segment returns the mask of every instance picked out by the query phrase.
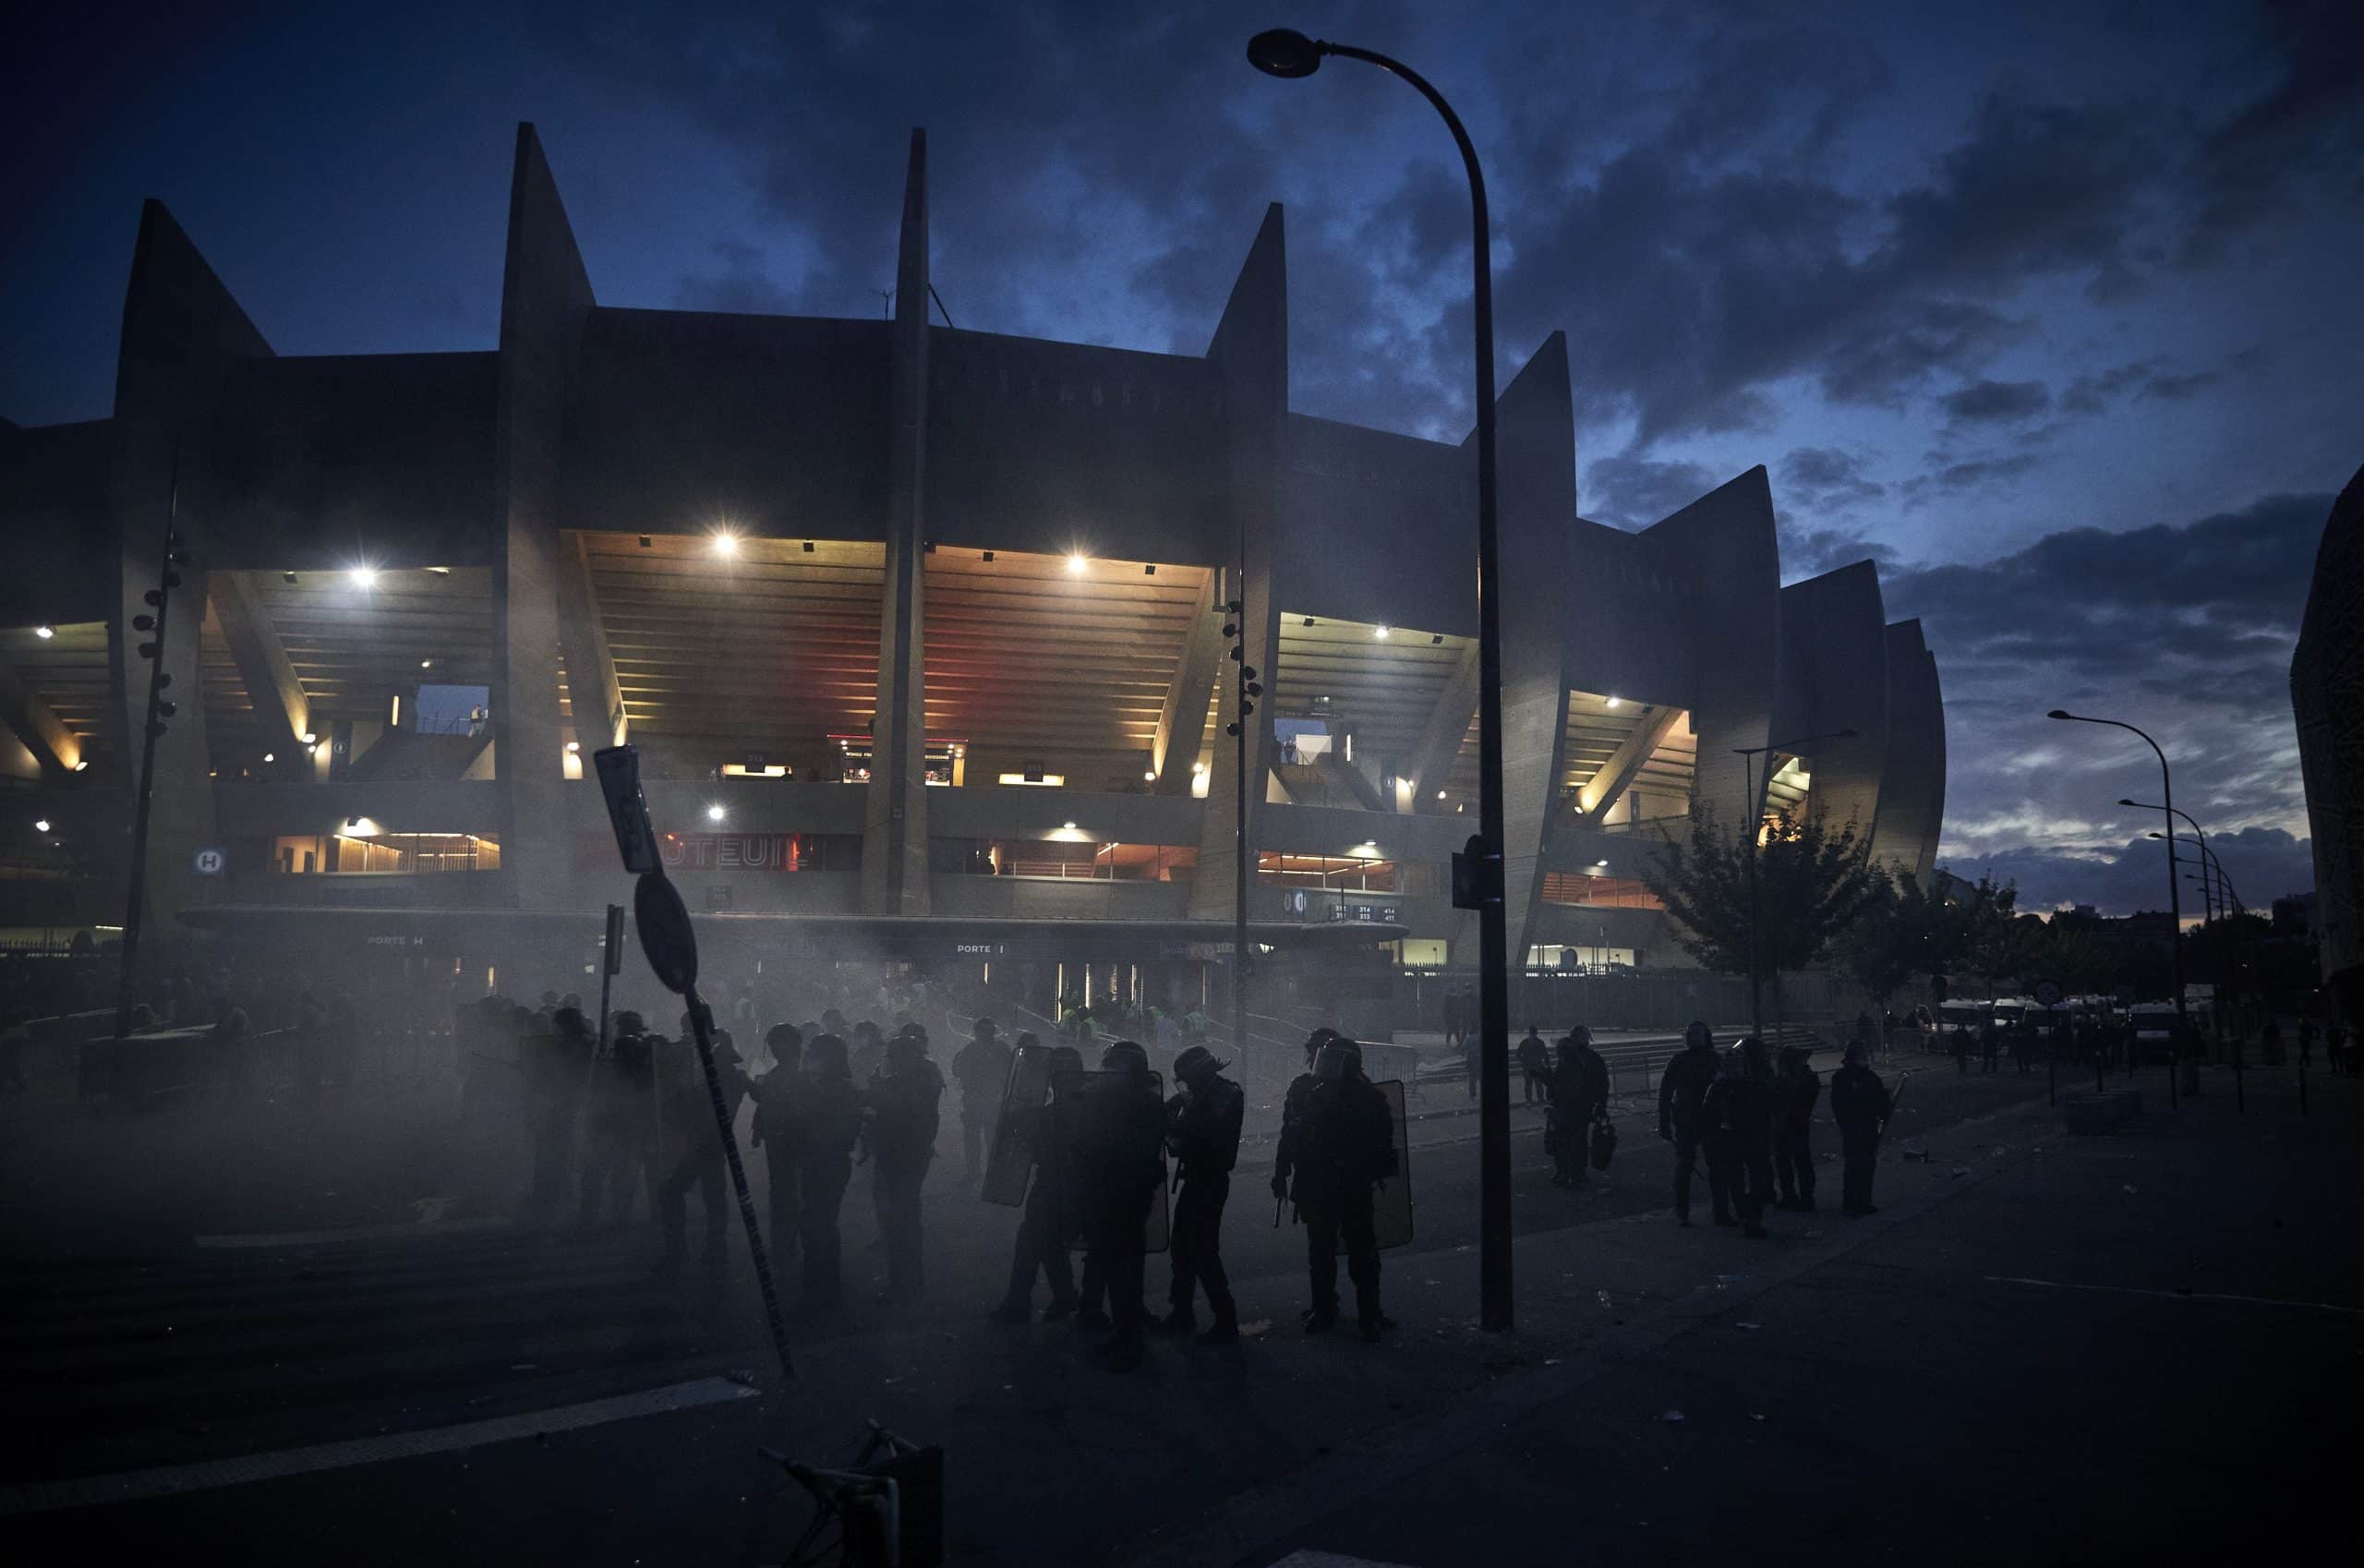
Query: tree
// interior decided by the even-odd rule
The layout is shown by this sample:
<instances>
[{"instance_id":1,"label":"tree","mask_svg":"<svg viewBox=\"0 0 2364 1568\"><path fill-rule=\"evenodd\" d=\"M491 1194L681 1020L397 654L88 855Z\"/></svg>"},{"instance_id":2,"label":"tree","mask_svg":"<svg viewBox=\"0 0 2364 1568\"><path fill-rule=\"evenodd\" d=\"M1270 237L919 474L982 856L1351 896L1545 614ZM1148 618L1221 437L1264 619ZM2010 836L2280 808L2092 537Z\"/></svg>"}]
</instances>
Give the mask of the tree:
<instances>
[{"instance_id":1,"label":"tree","mask_svg":"<svg viewBox=\"0 0 2364 1568\"><path fill-rule=\"evenodd\" d=\"M1972 974L1985 982L1991 1003L2005 983L2018 979L2046 943L2047 928L2040 917L2016 911L2016 883L1996 884L1986 874L1975 884L1955 883L1956 889L1963 889L1952 910L1959 928L1959 953Z\"/></svg>"},{"instance_id":2,"label":"tree","mask_svg":"<svg viewBox=\"0 0 2364 1568\"><path fill-rule=\"evenodd\" d=\"M1768 815L1762 843L1756 848L1755 946L1756 971L1776 979L1785 971L1803 970L1822 960L1838 936L1875 894L1880 874L1871 866L1854 823L1833 829L1817 816ZM1751 971L1752 909L1747 838L1721 829L1711 813L1695 813L1688 842L1669 841L1643 878L1678 922L1677 941L1703 968L1746 976Z\"/></svg>"},{"instance_id":3,"label":"tree","mask_svg":"<svg viewBox=\"0 0 2364 1568\"><path fill-rule=\"evenodd\" d=\"M1941 973L1953 958L1952 917L1942 899L1924 891L1914 873L1900 872L1892 876L1874 868L1872 890L1858 911L1832 944L1832 955L1847 972L1885 1011L1890 997L1917 973Z\"/></svg>"}]
</instances>

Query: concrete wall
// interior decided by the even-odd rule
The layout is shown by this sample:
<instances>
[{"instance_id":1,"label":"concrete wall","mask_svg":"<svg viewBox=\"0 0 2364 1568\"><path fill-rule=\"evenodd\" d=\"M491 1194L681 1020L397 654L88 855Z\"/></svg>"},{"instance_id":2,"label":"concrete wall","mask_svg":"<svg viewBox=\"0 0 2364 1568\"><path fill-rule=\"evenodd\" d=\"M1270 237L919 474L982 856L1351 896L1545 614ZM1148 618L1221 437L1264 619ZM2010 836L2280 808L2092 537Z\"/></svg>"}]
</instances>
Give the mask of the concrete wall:
<instances>
[{"instance_id":1,"label":"concrete wall","mask_svg":"<svg viewBox=\"0 0 2364 1568\"><path fill-rule=\"evenodd\" d=\"M332 570L366 560L389 568L490 565L496 555L489 529L497 355L483 353L247 360L232 367L208 435L205 474L212 567L245 570Z\"/></svg>"},{"instance_id":2,"label":"concrete wall","mask_svg":"<svg viewBox=\"0 0 2364 1568\"><path fill-rule=\"evenodd\" d=\"M1283 526L1275 553L1283 610L1462 635L1476 635L1476 484L1474 450L1293 414L1288 416L1281 486Z\"/></svg>"},{"instance_id":3,"label":"concrete wall","mask_svg":"<svg viewBox=\"0 0 2364 1568\"><path fill-rule=\"evenodd\" d=\"M952 546L1064 552L1078 548L1096 557L1190 564L1215 564L1230 554L1220 453L1224 426L1222 380L1206 360L938 328L932 329L929 350L930 452L925 480L930 539Z\"/></svg>"},{"instance_id":4,"label":"concrete wall","mask_svg":"<svg viewBox=\"0 0 2364 1568\"><path fill-rule=\"evenodd\" d=\"M1578 518L1570 525L1567 619L1567 676L1573 689L1646 703L1688 708L1695 706L1697 681L1695 633L1697 579L1688 564L1661 542Z\"/></svg>"},{"instance_id":5,"label":"concrete wall","mask_svg":"<svg viewBox=\"0 0 2364 1568\"><path fill-rule=\"evenodd\" d=\"M113 581L116 567L107 488L112 436L110 421L96 420L29 429L0 423L0 547L5 547L10 569L0 573L0 626L108 620L115 609Z\"/></svg>"},{"instance_id":6,"label":"concrete wall","mask_svg":"<svg viewBox=\"0 0 2364 1568\"><path fill-rule=\"evenodd\" d=\"M723 315L598 308L589 312L567 430L564 490L568 527L628 532L702 532L726 520L741 533L778 538L881 539L886 504L889 324L882 321Z\"/></svg>"}]
</instances>

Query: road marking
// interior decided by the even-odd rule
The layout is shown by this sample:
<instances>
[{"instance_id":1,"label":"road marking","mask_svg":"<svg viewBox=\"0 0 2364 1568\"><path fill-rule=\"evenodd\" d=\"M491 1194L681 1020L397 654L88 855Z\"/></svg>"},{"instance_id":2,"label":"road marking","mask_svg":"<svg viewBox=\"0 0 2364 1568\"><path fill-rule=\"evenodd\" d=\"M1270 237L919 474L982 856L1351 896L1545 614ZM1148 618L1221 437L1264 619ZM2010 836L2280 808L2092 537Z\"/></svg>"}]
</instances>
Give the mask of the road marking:
<instances>
[{"instance_id":1,"label":"road marking","mask_svg":"<svg viewBox=\"0 0 2364 1568\"><path fill-rule=\"evenodd\" d=\"M458 1220L406 1223L297 1232L234 1234L196 1236L193 1244L205 1249L256 1249L374 1240L419 1238L507 1229L513 1222L506 1216L481 1216Z\"/></svg>"},{"instance_id":2,"label":"road marking","mask_svg":"<svg viewBox=\"0 0 2364 1568\"><path fill-rule=\"evenodd\" d=\"M541 1411L457 1425L172 1466L0 1488L0 1516L117 1503L444 1453L756 1396L754 1389L715 1376L635 1393Z\"/></svg>"},{"instance_id":3,"label":"road marking","mask_svg":"<svg viewBox=\"0 0 2364 1568\"><path fill-rule=\"evenodd\" d=\"M1271 1568L1405 1568L1405 1564L1382 1563L1377 1561L1334 1553L1300 1549L1273 1563Z\"/></svg>"},{"instance_id":4,"label":"road marking","mask_svg":"<svg viewBox=\"0 0 2364 1568\"><path fill-rule=\"evenodd\" d=\"M2134 1295L2177 1300L2207 1300L2314 1310L2342 1315L2364 1317L2364 1309L2321 1302L2308 1302L2216 1293L2206 1293L2053 1281L2020 1276L1982 1276L1988 1282L2071 1290Z\"/></svg>"}]
</instances>

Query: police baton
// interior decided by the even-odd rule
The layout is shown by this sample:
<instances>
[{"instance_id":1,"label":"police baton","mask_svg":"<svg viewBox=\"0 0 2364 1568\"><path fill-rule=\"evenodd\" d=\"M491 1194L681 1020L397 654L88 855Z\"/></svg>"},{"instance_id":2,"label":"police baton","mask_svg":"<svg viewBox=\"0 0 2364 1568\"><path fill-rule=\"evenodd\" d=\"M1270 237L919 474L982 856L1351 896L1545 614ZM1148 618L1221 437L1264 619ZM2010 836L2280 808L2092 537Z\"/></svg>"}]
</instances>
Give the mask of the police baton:
<instances>
[{"instance_id":1,"label":"police baton","mask_svg":"<svg viewBox=\"0 0 2364 1568\"><path fill-rule=\"evenodd\" d=\"M1909 1070L1900 1077L1896 1090L1891 1096L1890 1109L1888 1116L1883 1118L1879 1129L1880 1135L1884 1136L1887 1125L1893 1116L1912 1074Z\"/></svg>"}]
</instances>

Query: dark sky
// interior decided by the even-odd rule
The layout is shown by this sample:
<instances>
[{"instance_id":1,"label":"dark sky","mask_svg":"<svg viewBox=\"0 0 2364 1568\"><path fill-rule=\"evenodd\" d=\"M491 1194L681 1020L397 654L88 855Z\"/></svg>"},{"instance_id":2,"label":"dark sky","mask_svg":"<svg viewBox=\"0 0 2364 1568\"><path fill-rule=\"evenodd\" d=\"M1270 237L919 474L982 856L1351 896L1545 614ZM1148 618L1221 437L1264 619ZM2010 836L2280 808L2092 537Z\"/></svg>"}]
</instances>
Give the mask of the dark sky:
<instances>
[{"instance_id":1,"label":"dark sky","mask_svg":"<svg viewBox=\"0 0 2364 1568\"><path fill-rule=\"evenodd\" d=\"M1890 614L1924 617L1948 685L1951 767L1946 859L2017 876L2030 902L2160 903L2162 875L2144 822L2110 803L2156 782L2133 738L2041 718L2056 704L2117 714L2153 729L2249 902L2310 883L2286 666L2329 496L2364 459L2364 23L2350 4L1613 5L873 5L563 7L499 1L468 7L43 7L0 51L0 414L31 424L103 415L139 199L163 198L282 354L489 348L494 343L513 126L538 123L603 304L867 315L887 285L907 128L929 127L936 284L961 326L1200 354L1265 201L1289 204L1294 406L1311 413L1458 440L1469 422L1466 206L1448 140L1419 101L1374 71L1335 62L1309 82L1273 82L1242 63L1244 38L1277 22L1397 53L1421 66L1471 122L1493 191L1500 346L1507 376L1553 328L1567 330L1578 384L1580 505L1586 515L1636 528L1755 463L1770 468L1793 578L1870 554L1884 565Z\"/></svg>"}]
</instances>

